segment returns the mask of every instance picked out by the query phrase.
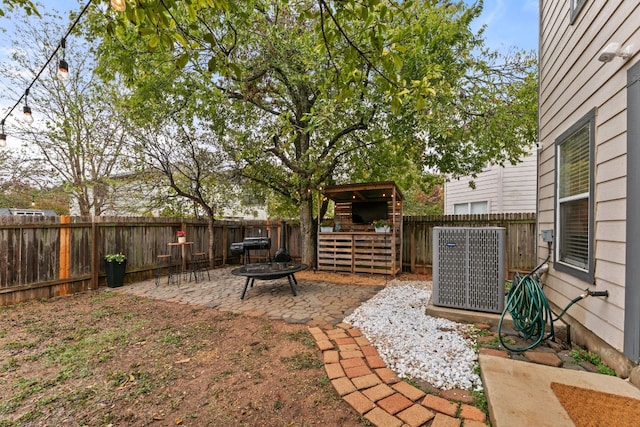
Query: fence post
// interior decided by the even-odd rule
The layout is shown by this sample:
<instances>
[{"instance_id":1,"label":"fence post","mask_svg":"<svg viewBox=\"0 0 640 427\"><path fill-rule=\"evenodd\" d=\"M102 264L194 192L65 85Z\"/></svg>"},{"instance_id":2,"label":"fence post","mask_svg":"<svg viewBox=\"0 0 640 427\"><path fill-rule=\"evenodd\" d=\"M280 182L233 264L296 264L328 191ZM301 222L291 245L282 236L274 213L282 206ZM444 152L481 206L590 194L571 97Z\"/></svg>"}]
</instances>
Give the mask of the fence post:
<instances>
[{"instance_id":1,"label":"fence post","mask_svg":"<svg viewBox=\"0 0 640 427\"><path fill-rule=\"evenodd\" d=\"M62 224L70 224L71 220L71 217L67 215L60 216L60 246L59 269L59 279L70 278L70 253L71 247L70 243L71 235L71 229ZM64 296L69 294L69 283L62 283L60 286L60 295Z\"/></svg>"},{"instance_id":2,"label":"fence post","mask_svg":"<svg viewBox=\"0 0 640 427\"><path fill-rule=\"evenodd\" d=\"M96 223L95 218L92 218L91 233L91 289L96 291L99 287L99 269L100 267L99 250L100 245L99 244L98 224Z\"/></svg>"}]
</instances>

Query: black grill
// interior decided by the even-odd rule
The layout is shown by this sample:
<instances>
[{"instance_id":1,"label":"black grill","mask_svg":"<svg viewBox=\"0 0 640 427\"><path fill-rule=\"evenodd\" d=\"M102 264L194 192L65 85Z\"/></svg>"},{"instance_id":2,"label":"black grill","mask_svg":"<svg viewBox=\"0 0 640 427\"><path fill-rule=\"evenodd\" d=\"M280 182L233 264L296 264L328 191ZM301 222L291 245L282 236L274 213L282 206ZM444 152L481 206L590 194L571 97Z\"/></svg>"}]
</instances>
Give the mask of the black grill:
<instances>
[{"instance_id":1,"label":"black grill","mask_svg":"<svg viewBox=\"0 0 640 427\"><path fill-rule=\"evenodd\" d=\"M232 255L245 255L245 263L250 263L250 251L255 250L269 250L271 247L271 242L270 238L266 237L247 237L241 242L237 242L231 243L230 250Z\"/></svg>"}]
</instances>

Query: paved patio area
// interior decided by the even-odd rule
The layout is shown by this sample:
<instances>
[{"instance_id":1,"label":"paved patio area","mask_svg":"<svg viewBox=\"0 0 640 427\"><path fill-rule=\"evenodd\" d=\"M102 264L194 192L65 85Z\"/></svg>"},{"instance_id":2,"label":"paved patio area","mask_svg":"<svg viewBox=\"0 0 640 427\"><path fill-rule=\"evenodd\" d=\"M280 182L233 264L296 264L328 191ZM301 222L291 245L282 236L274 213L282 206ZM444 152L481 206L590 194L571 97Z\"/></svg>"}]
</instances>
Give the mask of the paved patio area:
<instances>
[{"instance_id":1,"label":"paved patio area","mask_svg":"<svg viewBox=\"0 0 640 427\"><path fill-rule=\"evenodd\" d=\"M201 305L224 311L240 312L251 315L267 317L271 319L281 319L288 323L307 324L311 326L333 326L339 323L363 302L371 298L385 286L339 284L298 278L297 296L292 295L287 278L266 281L256 280L255 285L248 290L244 300L239 299L246 279L230 273L235 266L209 270L210 280L205 272L203 280L197 282L183 279L180 284L168 283L166 276L161 278L157 287L154 280L126 284L120 288L109 289L114 291L151 298L187 304Z\"/></svg>"}]
</instances>

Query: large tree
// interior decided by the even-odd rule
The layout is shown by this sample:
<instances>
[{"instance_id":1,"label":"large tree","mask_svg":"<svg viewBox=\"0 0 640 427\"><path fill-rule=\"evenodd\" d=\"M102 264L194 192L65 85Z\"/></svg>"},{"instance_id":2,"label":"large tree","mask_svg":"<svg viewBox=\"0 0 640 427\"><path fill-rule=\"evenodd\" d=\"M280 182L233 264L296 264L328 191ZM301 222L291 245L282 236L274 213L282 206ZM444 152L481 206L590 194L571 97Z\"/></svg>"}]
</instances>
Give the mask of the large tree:
<instances>
[{"instance_id":1,"label":"large tree","mask_svg":"<svg viewBox=\"0 0 640 427\"><path fill-rule=\"evenodd\" d=\"M535 140L535 82L532 58L516 55L504 59L484 49L481 36L470 31L470 23L481 12L481 5L437 1L393 2L380 0L354 1L303 0L295 2L282 0L241 2L173 1L157 2L129 2L124 13L109 12L105 27L114 37L105 41L102 52L103 66L113 68L116 63L135 88L142 86L158 72L193 84L199 97L202 107L198 112L203 122L215 115L228 123L221 144L235 164L237 174L262 185L290 200L299 210L303 241L302 262L315 263L313 192L324 184L351 180L352 176L384 178L384 170L415 171L415 177L427 171L457 175L478 172L487 162L515 162L523 152L523 147Z\"/></svg>"}]
</instances>

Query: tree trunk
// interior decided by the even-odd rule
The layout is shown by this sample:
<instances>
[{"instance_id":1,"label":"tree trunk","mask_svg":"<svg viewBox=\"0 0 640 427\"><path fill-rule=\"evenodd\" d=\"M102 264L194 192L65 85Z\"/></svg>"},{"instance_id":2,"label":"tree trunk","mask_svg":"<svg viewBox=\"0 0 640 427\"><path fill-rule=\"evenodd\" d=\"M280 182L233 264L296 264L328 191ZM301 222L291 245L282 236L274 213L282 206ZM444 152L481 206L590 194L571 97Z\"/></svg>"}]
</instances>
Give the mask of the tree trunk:
<instances>
[{"instance_id":1,"label":"tree trunk","mask_svg":"<svg viewBox=\"0 0 640 427\"><path fill-rule=\"evenodd\" d=\"M208 220L209 242L208 249L209 267L210 269L214 268L214 264L215 260L214 258L215 254L214 247L214 223L215 219L214 218L213 213L208 215Z\"/></svg>"},{"instance_id":2,"label":"tree trunk","mask_svg":"<svg viewBox=\"0 0 640 427\"><path fill-rule=\"evenodd\" d=\"M316 231L313 225L313 199L310 192L305 191L301 200L300 219L300 228L302 244L301 251L301 262L308 265L311 268L315 268L316 264L316 256L315 235Z\"/></svg>"}]
</instances>

